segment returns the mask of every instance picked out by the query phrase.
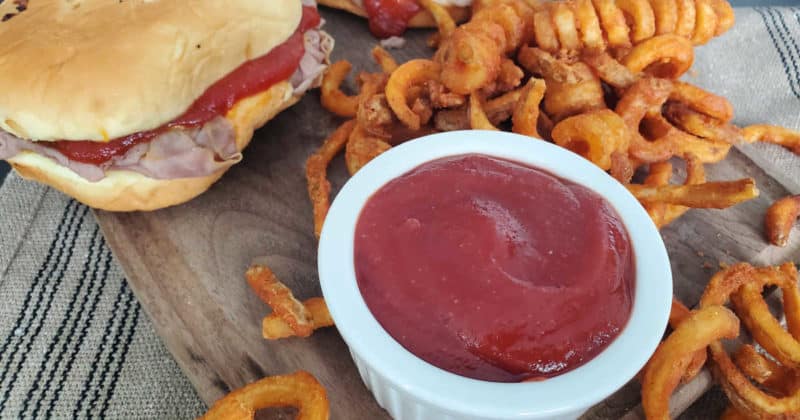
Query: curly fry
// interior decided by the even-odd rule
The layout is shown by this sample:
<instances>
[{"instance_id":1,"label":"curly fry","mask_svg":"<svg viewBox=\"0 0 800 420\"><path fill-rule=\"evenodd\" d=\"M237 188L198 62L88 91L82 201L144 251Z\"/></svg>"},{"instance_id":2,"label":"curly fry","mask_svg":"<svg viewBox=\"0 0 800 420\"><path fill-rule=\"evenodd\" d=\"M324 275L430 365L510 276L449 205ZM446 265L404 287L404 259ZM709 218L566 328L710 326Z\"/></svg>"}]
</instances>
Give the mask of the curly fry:
<instances>
[{"instance_id":1,"label":"curly fry","mask_svg":"<svg viewBox=\"0 0 800 420\"><path fill-rule=\"evenodd\" d=\"M611 156L613 152L620 150L626 150L631 136L622 118L612 111L605 109L581 114L567 118L555 125L552 131L551 135L555 143L582 156L604 170L609 170L611 166Z\"/></svg>"},{"instance_id":2,"label":"curly fry","mask_svg":"<svg viewBox=\"0 0 800 420\"><path fill-rule=\"evenodd\" d=\"M653 10L655 25L655 35L660 35L664 34L675 33L678 20L678 12L676 0L650 0L650 4Z\"/></svg>"},{"instance_id":3,"label":"curly fry","mask_svg":"<svg viewBox=\"0 0 800 420\"><path fill-rule=\"evenodd\" d=\"M469 120L471 129L494 130L498 130L489 120L484 110L482 101L476 93L472 93L470 96L469 107Z\"/></svg>"},{"instance_id":4,"label":"curly fry","mask_svg":"<svg viewBox=\"0 0 800 420\"><path fill-rule=\"evenodd\" d=\"M407 62L400 66L391 74L387 83L385 92L387 100L390 106L399 120L412 130L420 130L421 122L420 116L415 113L409 108L407 93L411 86L418 85L429 80L438 80L441 67L438 63L430 60L420 59L415 59Z\"/></svg>"},{"instance_id":5,"label":"curly fry","mask_svg":"<svg viewBox=\"0 0 800 420\"><path fill-rule=\"evenodd\" d=\"M605 33L610 47L626 47L631 45L629 34L629 30L623 13L617 6L615 0L593 0L596 12L600 20L601 25Z\"/></svg>"},{"instance_id":6,"label":"curly fry","mask_svg":"<svg viewBox=\"0 0 800 420\"><path fill-rule=\"evenodd\" d=\"M742 413L747 413L757 418L768 418L781 415L788 412L800 412L800 392L796 391L784 397L776 397L767 393L755 386L751 382L733 362L720 341L715 341L709 345L709 350L714 362L714 368L723 390L729 397L733 406ZM713 276L701 298L700 307L723 304L729 300L731 295L745 285L750 284L761 285L780 274L787 275L791 272L791 268L783 268L765 267L757 269L747 264L739 263L719 272Z\"/></svg>"},{"instance_id":7,"label":"curly fry","mask_svg":"<svg viewBox=\"0 0 800 420\"><path fill-rule=\"evenodd\" d=\"M664 107L664 116L671 122L689 133L702 138L735 144L745 143L745 139L742 133L742 130L732 124L726 123L715 118L702 113L697 112L689 108L686 104L670 101Z\"/></svg>"},{"instance_id":8,"label":"curly fry","mask_svg":"<svg viewBox=\"0 0 800 420\"><path fill-rule=\"evenodd\" d=\"M730 3L725 0L711 0L711 5L717 17L717 27L714 35L718 36L729 30L735 24L735 17L733 9Z\"/></svg>"},{"instance_id":9,"label":"curly fry","mask_svg":"<svg viewBox=\"0 0 800 420\"><path fill-rule=\"evenodd\" d=\"M358 101L358 96L348 96L341 91L340 86L353 66L347 60L341 60L330 65L325 73L320 87L321 97L321 102L324 108L333 113L342 117L350 118L355 117L357 111Z\"/></svg>"},{"instance_id":10,"label":"curly fry","mask_svg":"<svg viewBox=\"0 0 800 420\"><path fill-rule=\"evenodd\" d=\"M534 137L541 138L538 131L539 106L544 96L546 85L545 81L541 79L531 78L523 89L521 98L516 103L512 116L512 131L516 133Z\"/></svg>"},{"instance_id":11,"label":"curly fry","mask_svg":"<svg viewBox=\"0 0 800 420\"><path fill-rule=\"evenodd\" d=\"M674 34L686 38L691 38L694 33L696 18L696 13L695 0L676 0L678 17Z\"/></svg>"},{"instance_id":12,"label":"curly fry","mask_svg":"<svg viewBox=\"0 0 800 420\"><path fill-rule=\"evenodd\" d=\"M312 325L314 330L335 325L331 317L324 299L320 297L314 297L301 302L308 312L311 318ZM292 328L285 320L273 312L267 316L262 321L262 336L266 339L278 339L291 337L297 335Z\"/></svg>"},{"instance_id":13,"label":"curly fry","mask_svg":"<svg viewBox=\"0 0 800 420\"><path fill-rule=\"evenodd\" d=\"M768 209L765 216L765 224L768 241L774 245L782 247L787 245L791 230L797 219L800 214L800 195L795 195L782 198L774 202Z\"/></svg>"},{"instance_id":14,"label":"curly fry","mask_svg":"<svg viewBox=\"0 0 800 420\"><path fill-rule=\"evenodd\" d=\"M479 22L474 20L469 23L459 26L448 39L443 42L434 56L434 61L441 64L443 73L449 76L441 81L451 91L459 94L466 95L491 83L496 79L500 71L501 59L506 46L505 30L498 24L491 22Z\"/></svg>"},{"instance_id":15,"label":"curly fry","mask_svg":"<svg viewBox=\"0 0 800 420\"><path fill-rule=\"evenodd\" d=\"M432 15L437 25L440 37L440 40L446 39L452 34L456 27L456 23L455 22L445 7L431 0L418 0L419 4Z\"/></svg>"},{"instance_id":16,"label":"curly fry","mask_svg":"<svg viewBox=\"0 0 800 420\"><path fill-rule=\"evenodd\" d=\"M649 163L667 160L674 152L671 141L661 138L651 141L645 140L639 133L639 128L642 120L647 112L654 107L660 107L668 97L672 89L672 83L668 80L646 77L637 81L627 89L618 102L615 111L626 123L632 135L629 153L636 159L644 163Z\"/></svg>"},{"instance_id":17,"label":"curly fry","mask_svg":"<svg viewBox=\"0 0 800 420\"><path fill-rule=\"evenodd\" d=\"M314 232L316 237L319 238L321 233L322 227L330 205L330 184L327 178L327 167L330 162L345 146L349 137L355 126L355 121L351 120L344 123L327 138L317 152L313 154L307 159L306 166L306 170L307 190L313 206L314 224Z\"/></svg>"},{"instance_id":18,"label":"curly fry","mask_svg":"<svg viewBox=\"0 0 800 420\"><path fill-rule=\"evenodd\" d=\"M314 329L313 321L306 307L294 297L291 290L277 279L273 272L266 266L255 264L250 267L245 274L247 281L251 288L262 301L272 308L274 314L282 319L289 326L296 336L307 337L311 335Z\"/></svg>"},{"instance_id":19,"label":"curly fry","mask_svg":"<svg viewBox=\"0 0 800 420\"><path fill-rule=\"evenodd\" d=\"M705 163L711 163L718 162L726 157L731 147L730 143L708 139L703 139L685 132L675 127L659 113L655 114L649 114L644 118L642 126L644 134L650 138L657 139L653 142L663 142L669 146L675 155L687 159L692 155L699 161Z\"/></svg>"},{"instance_id":20,"label":"curly fry","mask_svg":"<svg viewBox=\"0 0 800 420\"><path fill-rule=\"evenodd\" d=\"M606 51L587 51L582 55L581 60L592 68L599 78L613 87L620 89L624 89L629 87L637 80L637 76L626 67L614 58Z\"/></svg>"},{"instance_id":21,"label":"curly fry","mask_svg":"<svg viewBox=\"0 0 800 420\"><path fill-rule=\"evenodd\" d=\"M677 80L673 82L673 89L670 95L670 100L682 102L695 111L700 112L724 122L729 122L733 117L733 108L731 103L725 98L706 91L696 86Z\"/></svg>"},{"instance_id":22,"label":"curly fry","mask_svg":"<svg viewBox=\"0 0 800 420\"><path fill-rule=\"evenodd\" d=\"M546 10L535 11L533 24L535 40L537 45L544 50L549 51L558 51L560 47L556 31L551 19L550 13Z\"/></svg>"},{"instance_id":23,"label":"curly fry","mask_svg":"<svg viewBox=\"0 0 800 420\"><path fill-rule=\"evenodd\" d=\"M253 419L257 410L265 408L291 406L298 408L297 420L329 420L330 412L329 403L325 389L312 375L304 371L299 371L292 374L267 377L249 384L230 393L217 401L201 419L206 420L232 420Z\"/></svg>"},{"instance_id":24,"label":"curly fry","mask_svg":"<svg viewBox=\"0 0 800 420\"><path fill-rule=\"evenodd\" d=\"M577 0L571 4L573 8L573 13L576 20L579 32L581 37L582 47L588 50L601 50L605 48L605 42L602 31L600 26L600 22L591 0Z\"/></svg>"},{"instance_id":25,"label":"curly fry","mask_svg":"<svg viewBox=\"0 0 800 420\"><path fill-rule=\"evenodd\" d=\"M653 9L647 0L616 0L616 4L623 12L631 17L630 21L633 23L632 27L631 40L635 44L654 36L656 30L655 17Z\"/></svg>"},{"instance_id":26,"label":"curly fry","mask_svg":"<svg viewBox=\"0 0 800 420\"><path fill-rule=\"evenodd\" d=\"M377 64L381 67L382 71L386 74L390 74L396 70L398 66L397 62L390 53L379 45L376 45L371 51L373 58Z\"/></svg>"},{"instance_id":27,"label":"curly fry","mask_svg":"<svg viewBox=\"0 0 800 420\"><path fill-rule=\"evenodd\" d=\"M707 353L705 348L694 352L692 359L681 378L681 383L687 383L693 379L702 369L707 359ZM678 328L681 323L691 316L691 311L673 296L671 310L669 320L669 324L673 330Z\"/></svg>"},{"instance_id":28,"label":"curly fry","mask_svg":"<svg viewBox=\"0 0 800 420\"><path fill-rule=\"evenodd\" d=\"M695 4L696 12L696 19L694 31L691 41L697 45L702 45L708 42L715 34L717 30L718 19L710 0L696 0Z\"/></svg>"},{"instance_id":29,"label":"curly fry","mask_svg":"<svg viewBox=\"0 0 800 420\"><path fill-rule=\"evenodd\" d=\"M687 176L684 185L698 185L706 182L705 171L702 161L690 154L686 159L686 166ZM678 205L666 205L661 219L656 226L660 228L667 225L682 215L691 208Z\"/></svg>"},{"instance_id":30,"label":"curly fry","mask_svg":"<svg viewBox=\"0 0 800 420\"><path fill-rule=\"evenodd\" d=\"M566 50L571 50L576 51L581 48L574 14L570 7L565 2L552 2L547 4L549 14L550 13L555 31L558 37L560 47Z\"/></svg>"},{"instance_id":31,"label":"curly fry","mask_svg":"<svg viewBox=\"0 0 800 420\"><path fill-rule=\"evenodd\" d=\"M645 72L654 76L671 79L677 79L691 67L694 57L694 50L691 42L685 38L675 35L659 35L642 42L633 47L629 54L625 56L622 62L633 73Z\"/></svg>"},{"instance_id":32,"label":"curly fry","mask_svg":"<svg viewBox=\"0 0 800 420\"><path fill-rule=\"evenodd\" d=\"M359 170L370 161L382 153L390 149L391 145L377 137L369 136L361 125L357 123L350 135L346 145L345 156L345 160L348 171L351 176L355 174Z\"/></svg>"},{"instance_id":33,"label":"curly fry","mask_svg":"<svg viewBox=\"0 0 800 420\"><path fill-rule=\"evenodd\" d=\"M694 208L726 208L759 196L753 179L748 178L735 181L728 181L710 182L694 185L667 185L655 187L633 184L627 186L628 190L642 203L650 203L663 202L669 204L681 205Z\"/></svg>"},{"instance_id":34,"label":"curly fry","mask_svg":"<svg viewBox=\"0 0 800 420\"><path fill-rule=\"evenodd\" d=\"M800 132L782 127L770 125L753 125L743 128L743 134L746 141L751 142L757 141L778 144L792 151L796 154L800 154Z\"/></svg>"},{"instance_id":35,"label":"curly fry","mask_svg":"<svg viewBox=\"0 0 800 420\"><path fill-rule=\"evenodd\" d=\"M673 165L668 161L662 161L649 164L649 172L643 183L645 186L659 186L668 184L673 174ZM657 227L662 226L667 204L663 203L652 203L648 204L642 204Z\"/></svg>"},{"instance_id":36,"label":"curly fry","mask_svg":"<svg viewBox=\"0 0 800 420\"><path fill-rule=\"evenodd\" d=\"M691 313L689 317L681 323L677 327L659 346L645 368L642 391L642 401L646 417L654 419L669 419L669 398L695 354L710 344L724 338L735 338L739 333L739 320L732 312L723 306L710 306Z\"/></svg>"}]
</instances>

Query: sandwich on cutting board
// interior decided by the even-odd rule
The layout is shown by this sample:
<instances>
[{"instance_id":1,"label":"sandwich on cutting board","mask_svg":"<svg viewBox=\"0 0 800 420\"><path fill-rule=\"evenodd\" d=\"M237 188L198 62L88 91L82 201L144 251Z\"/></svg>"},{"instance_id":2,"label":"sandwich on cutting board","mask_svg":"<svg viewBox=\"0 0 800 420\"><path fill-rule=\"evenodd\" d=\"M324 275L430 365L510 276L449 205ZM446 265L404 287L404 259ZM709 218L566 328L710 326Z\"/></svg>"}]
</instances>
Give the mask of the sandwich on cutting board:
<instances>
[{"instance_id":1,"label":"sandwich on cutting board","mask_svg":"<svg viewBox=\"0 0 800 420\"><path fill-rule=\"evenodd\" d=\"M319 29L320 18L312 0L234 0L218 1L196 0L36 0L28 2L7 0L0 7L0 98L0 159L7 159L22 176L48 184L90 206L111 211L152 210L188 201L206 190L240 159L255 130L298 100L309 89L318 85L334 41Z\"/></svg>"}]
</instances>

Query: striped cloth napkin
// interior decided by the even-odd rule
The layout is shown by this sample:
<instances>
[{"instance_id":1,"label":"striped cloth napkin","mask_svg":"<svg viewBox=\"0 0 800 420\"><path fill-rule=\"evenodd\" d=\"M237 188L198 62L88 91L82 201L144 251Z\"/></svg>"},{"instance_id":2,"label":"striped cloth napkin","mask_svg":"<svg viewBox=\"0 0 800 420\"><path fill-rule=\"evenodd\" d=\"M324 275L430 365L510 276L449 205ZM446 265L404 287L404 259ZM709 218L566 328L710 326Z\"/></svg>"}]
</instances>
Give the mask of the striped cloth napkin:
<instances>
[{"instance_id":1,"label":"striped cloth napkin","mask_svg":"<svg viewBox=\"0 0 800 420\"><path fill-rule=\"evenodd\" d=\"M113 258L89 210L57 192L22 180L12 173L0 188L0 213L4 219L0 231L0 405L0 418L54 417L59 418L107 417L112 418L190 418L201 414L206 408L165 348L128 287L123 274ZM695 65L687 80L731 99L737 112L736 122L742 126L762 121L800 129L800 8L737 9L737 23L730 32L697 49ZM795 155L771 145L747 145L738 148L758 165L774 169L769 174L794 194L800 193L800 166ZM712 391L687 410L682 418L709 418L719 414L726 401L719 391Z\"/></svg>"}]
</instances>

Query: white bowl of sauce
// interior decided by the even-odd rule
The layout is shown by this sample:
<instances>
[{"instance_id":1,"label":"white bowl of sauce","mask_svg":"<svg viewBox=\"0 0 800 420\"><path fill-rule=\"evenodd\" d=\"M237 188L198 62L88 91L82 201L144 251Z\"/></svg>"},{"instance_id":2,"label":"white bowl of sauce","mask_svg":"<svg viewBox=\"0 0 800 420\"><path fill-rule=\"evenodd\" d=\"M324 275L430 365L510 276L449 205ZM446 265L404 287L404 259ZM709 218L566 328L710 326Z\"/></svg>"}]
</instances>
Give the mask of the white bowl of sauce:
<instances>
[{"instance_id":1,"label":"white bowl of sauce","mask_svg":"<svg viewBox=\"0 0 800 420\"><path fill-rule=\"evenodd\" d=\"M672 292L670 265L660 234L636 199L613 178L576 154L546 142L509 133L482 131L464 131L435 134L402 144L377 157L346 183L330 208L321 237L318 258L320 281L330 312L355 361L364 382L387 411L396 419L501 419L574 418L621 387L641 369L660 341L668 318Z\"/></svg>"}]
</instances>

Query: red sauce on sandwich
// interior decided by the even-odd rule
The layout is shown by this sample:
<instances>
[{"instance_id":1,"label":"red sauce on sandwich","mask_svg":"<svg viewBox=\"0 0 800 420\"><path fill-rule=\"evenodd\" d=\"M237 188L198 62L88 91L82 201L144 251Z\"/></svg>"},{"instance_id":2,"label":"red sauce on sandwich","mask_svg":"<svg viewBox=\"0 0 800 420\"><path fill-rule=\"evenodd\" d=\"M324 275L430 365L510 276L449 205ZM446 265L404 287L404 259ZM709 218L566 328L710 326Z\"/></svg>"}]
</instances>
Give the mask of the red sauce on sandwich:
<instances>
[{"instance_id":1,"label":"red sauce on sandwich","mask_svg":"<svg viewBox=\"0 0 800 420\"><path fill-rule=\"evenodd\" d=\"M368 16L370 31L376 36L380 38L387 38L391 36L398 36L404 33L411 18L417 14L421 9L416 0L364 0L364 8Z\"/></svg>"},{"instance_id":2,"label":"red sauce on sandwich","mask_svg":"<svg viewBox=\"0 0 800 420\"><path fill-rule=\"evenodd\" d=\"M58 141L51 144L68 158L74 161L93 164L101 164L115 156L123 154L134 146L151 140L159 134L170 128L181 127L195 127L200 126L217 116L225 114L241 99L266 90L278 82L288 79L296 70L305 52L303 34L310 29L318 26L321 20L316 8L305 6L299 27L289 39L263 56L246 62L208 88L190 107L184 114L156 129L139 132L107 142L89 141Z\"/></svg>"}]
</instances>

